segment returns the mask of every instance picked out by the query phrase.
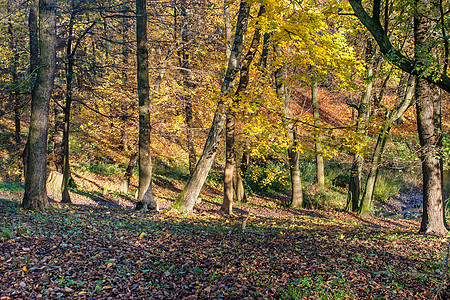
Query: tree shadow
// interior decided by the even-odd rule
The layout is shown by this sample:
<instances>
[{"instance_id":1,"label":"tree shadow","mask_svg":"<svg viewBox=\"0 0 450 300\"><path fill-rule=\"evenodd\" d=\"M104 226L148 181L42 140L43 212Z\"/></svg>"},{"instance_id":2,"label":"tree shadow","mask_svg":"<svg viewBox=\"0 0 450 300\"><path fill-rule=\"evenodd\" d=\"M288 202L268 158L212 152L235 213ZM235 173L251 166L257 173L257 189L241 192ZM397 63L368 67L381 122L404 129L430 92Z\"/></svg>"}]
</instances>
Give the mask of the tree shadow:
<instances>
[{"instance_id":1,"label":"tree shadow","mask_svg":"<svg viewBox=\"0 0 450 300\"><path fill-rule=\"evenodd\" d=\"M172 182L166 179L161 177L162 176L155 175L152 180L153 184L157 185L158 186L169 190L177 193L181 193L182 190L174 186L173 182Z\"/></svg>"},{"instance_id":2,"label":"tree shadow","mask_svg":"<svg viewBox=\"0 0 450 300\"><path fill-rule=\"evenodd\" d=\"M88 198L94 202L99 206L109 207L116 208L126 208L126 206L121 205L110 199L102 195L97 194L94 192L95 193L71 189L71 192ZM123 198L123 199L128 201L132 201L130 197L120 195L119 197Z\"/></svg>"}]
</instances>

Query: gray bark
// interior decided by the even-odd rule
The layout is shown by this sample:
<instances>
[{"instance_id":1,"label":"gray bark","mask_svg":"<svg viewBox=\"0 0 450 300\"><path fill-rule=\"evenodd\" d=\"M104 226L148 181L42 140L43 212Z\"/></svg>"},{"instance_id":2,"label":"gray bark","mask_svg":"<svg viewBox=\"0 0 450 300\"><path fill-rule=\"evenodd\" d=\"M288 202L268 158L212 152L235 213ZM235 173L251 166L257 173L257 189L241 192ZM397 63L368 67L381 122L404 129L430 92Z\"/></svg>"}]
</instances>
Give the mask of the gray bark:
<instances>
[{"instance_id":1,"label":"gray bark","mask_svg":"<svg viewBox=\"0 0 450 300\"><path fill-rule=\"evenodd\" d=\"M406 93L403 101L392 110L387 113L386 120L378 137L372 158L371 166L366 183L359 213L363 216L369 214L372 204L373 197L380 164L391 127L397 120L401 118L404 113L413 103L416 77L414 75L410 75L407 85Z\"/></svg>"},{"instance_id":2,"label":"gray bark","mask_svg":"<svg viewBox=\"0 0 450 300\"><path fill-rule=\"evenodd\" d=\"M259 29L256 29L254 33L250 47L243 60L240 70L240 80L235 95L232 100L231 108L227 110L226 123L226 161L224 173L224 197L223 204L221 208L222 212L226 214L232 214L232 205L234 193L233 188L233 177L235 177L236 162L235 143L235 133L236 113L235 109L239 106L238 98L239 94L245 90L249 81L249 69L259 45L261 34ZM259 10L258 17L262 15L266 10L262 4Z\"/></svg>"},{"instance_id":3,"label":"gray bark","mask_svg":"<svg viewBox=\"0 0 450 300\"><path fill-rule=\"evenodd\" d=\"M320 136L316 136L315 139L316 164L316 169L317 173L316 176L317 184L320 189L323 189L325 186L324 160L322 153L322 147L320 143ZM318 90L318 86L317 81L313 83L312 90L313 117L315 118L315 125L317 126L319 123L320 114L319 113L319 105Z\"/></svg>"},{"instance_id":4,"label":"gray bark","mask_svg":"<svg viewBox=\"0 0 450 300\"><path fill-rule=\"evenodd\" d=\"M153 196L151 184L152 172L152 164L150 152L150 148L151 144L150 139L151 134L150 113L149 81L148 68L147 29L147 13L146 0L136 0L136 28L137 50L137 82L139 105L139 173L138 202L136 209L146 210L150 209L154 210L158 210L158 206Z\"/></svg>"},{"instance_id":5,"label":"gray bark","mask_svg":"<svg viewBox=\"0 0 450 300\"><path fill-rule=\"evenodd\" d=\"M47 196L46 183L47 145L47 140L49 109L49 104L55 75L56 57L56 0L39 0L39 7L39 67L35 84L32 93L32 101L30 127L28 141L29 148L27 166L27 174L25 178L25 191L22 203L22 207L28 209L37 209L44 210L50 207Z\"/></svg>"},{"instance_id":6,"label":"gray bark","mask_svg":"<svg viewBox=\"0 0 450 300\"><path fill-rule=\"evenodd\" d=\"M288 139L288 153L291 183L291 187L292 189L290 206L297 209L303 205L303 197L302 184L299 163L299 154L296 149L298 145L298 135L297 130L291 120L292 118L292 111L290 98L286 90L285 78L283 67L279 66L275 72L275 82L277 95L284 103L284 109L283 113L286 130L286 135ZM274 45L274 52L278 55L280 55L279 50L278 51Z\"/></svg>"},{"instance_id":7,"label":"gray bark","mask_svg":"<svg viewBox=\"0 0 450 300\"><path fill-rule=\"evenodd\" d=\"M224 128L226 116L226 103L222 100L220 100L217 107L207 140L204 146L203 152L189 181L182 193L181 193L174 206L183 212L192 213L195 202L205 181L214 160L219 142ZM241 1L237 23L234 41L228 64L228 66L221 90L222 94L227 97L232 93L236 76L239 69L240 60L244 44L244 39L247 28L250 6L246 1Z\"/></svg>"},{"instance_id":8,"label":"gray bark","mask_svg":"<svg viewBox=\"0 0 450 300\"><path fill-rule=\"evenodd\" d=\"M367 76L368 83L366 84L365 89L358 108L358 115L357 130L358 134L365 135L366 133L366 122L370 114L370 110L374 80L374 64L372 61L372 46L370 41L367 41L366 60L368 63ZM359 211L360 205L361 180L362 174L362 168L364 160L362 156L358 153L355 153L350 174L348 196L346 209L355 212Z\"/></svg>"}]
</instances>

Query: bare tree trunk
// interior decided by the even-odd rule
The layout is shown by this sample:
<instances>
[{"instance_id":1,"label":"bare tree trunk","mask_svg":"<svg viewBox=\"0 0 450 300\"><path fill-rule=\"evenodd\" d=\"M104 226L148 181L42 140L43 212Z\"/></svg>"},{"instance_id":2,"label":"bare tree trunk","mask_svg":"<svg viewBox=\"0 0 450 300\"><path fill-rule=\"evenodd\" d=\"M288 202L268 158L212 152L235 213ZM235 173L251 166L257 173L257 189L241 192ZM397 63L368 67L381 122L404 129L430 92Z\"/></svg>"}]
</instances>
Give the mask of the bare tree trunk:
<instances>
[{"instance_id":1,"label":"bare tree trunk","mask_svg":"<svg viewBox=\"0 0 450 300\"><path fill-rule=\"evenodd\" d=\"M139 174L138 203L135 209L149 210L147 209L158 210L158 205L153 196L151 184L152 172L152 164L150 152L151 143L150 140L151 133L150 114L149 80L148 71L147 27L147 13L146 0L136 0L136 27L137 49L137 80L139 104Z\"/></svg>"},{"instance_id":2,"label":"bare tree trunk","mask_svg":"<svg viewBox=\"0 0 450 300\"><path fill-rule=\"evenodd\" d=\"M416 77L414 75L410 75L408 82L405 96L403 101L396 107L393 110L389 111L386 117L386 121L384 126L378 137L372 158L372 163L366 183L359 213L362 217L369 215L372 204L373 197L375 186L382 157L392 124L402 117L405 111L413 104L415 84Z\"/></svg>"},{"instance_id":3,"label":"bare tree trunk","mask_svg":"<svg viewBox=\"0 0 450 300\"><path fill-rule=\"evenodd\" d=\"M127 98L123 97L120 101L121 101L121 106L123 114L121 118L122 124L121 128L122 132L121 133L122 137L121 138L122 147L125 152L129 151L128 136L128 121L127 112L128 108L127 103ZM128 66L129 60L129 52L127 43L129 23L128 18L126 16L122 18L122 59L122 63L124 67ZM122 82L124 90L128 83L128 77L125 68L122 72ZM123 9L127 9L126 5Z\"/></svg>"},{"instance_id":4,"label":"bare tree trunk","mask_svg":"<svg viewBox=\"0 0 450 300\"><path fill-rule=\"evenodd\" d=\"M22 207L28 209L37 209L44 210L50 207L48 200L46 186L47 141L48 122L49 112L49 105L55 73L56 59L56 5L55 0L40 0L39 5L39 42L40 48L39 67L35 85L32 91L32 101L30 127L28 142L29 146L24 198L22 202Z\"/></svg>"},{"instance_id":5,"label":"bare tree trunk","mask_svg":"<svg viewBox=\"0 0 450 300\"><path fill-rule=\"evenodd\" d=\"M21 141L20 102L18 86L18 74L17 72L19 60L19 56L16 38L13 32L13 25L11 17L12 12L11 9L11 0L8 0L6 4L7 6L7 12L9 15L8 22L9 47L12 54L12 62L10 66L10 71L12 86L9 97L14 106L15 137L16 146L17 145L21 144Z\"/></svg>"},{"instance_id":6,"label":"bare tree trunk","mask_svg":"<svg viewBox=\"0 0 450 300\"><path fill-rule=\"evenodd\" d=\"M218 145L224 128L226 116L226 104L221 100L218 104L210 130L209 134L204 147L203 152L187 185L177 200L174 206L184 212L191 213L196 200L208 174L215 157ZM226 96L232 93L236 76L239 69L240 59L242 52L244 38L247 28L250 6L246 1L241 1L235 35L233 46L230 56L227 71L222 85L221 92Z\"/></svg>"},{"instance_id":7,"label":"bare tree trunk","mask_svg":"<svg viewBox=\"0 0 450 300\"><path fill-rule=\"evenodd\" d=\"M39 58L38 25L38 0L31 0L30 3L28 23L29 31L29 40L30 60L30 64L29 73L31 77L31 90L35 89L34 88L35 80L35 74L37 74L39 63ZM27 175L27 166L29 154L29 149L28 138L22 154L23 170L24 180Z\"/></svg>"},{"instance_id":8,"label":"bare tree trunk","mask_svg":"<svg viewBox=\"0 0 450 300\"><path fill-rule=\"evenodd\" d=\"M128 163L126 171L124 176L122 180L121 188L124 193L128 193L129 191L130 181L133 174L134 169L137 162L138 156L138 152L136 151L137 152L133 152Z\"/></svg>"},{"instance_id":9,"label":"bare tree trunk","mask_svg":"<svg viewBox=\"0 0 450 300\"><path fill-rule=\"evenodd\" d=\"M447 234L442 189L441 146L442 146L441 119L441 105L440 92L437 87L422 78L419 78L415 92L418 130L421 148L420 155L422 162L423 186L423 211L420 232L427 234ZM429 57L427 41L429 28L428 17L430 6L429 1L425 0L415 0L414 28L415 60L425 63Z\"/></svg>"},{"instance_id":10,"label":"bare tree trunk","mask_svg":"<svg viewBox=\"0 0 450 300\"><path fill-rule=\"evenodd\" d=\"M239 105L238 98L239 94L245 90L249 81L249 69L259 45L261 34L258 28L255 30L250 47L243 60L240 70L240 80L235 95L232 100L231 107L227 110L226 123L226 161L224 173L224 197L223 204L221 208L222 212L226 214L232 214L232 205L234 193L233 188L233 181L236 165L235 140L236 109ZM258 17L262 15L266 10L262 4L259 10Z\"/></svg>"},{"instance_id":11,"label":"bare tree trunk","mask_svg":"<svg viewBox=\"0 0 450 300\"><path fill-rule=\"evenodd\" d=\"M74 6L74 1L72 0L71 5L72 10L71 15L69 22L68 36L69 36L66 47L67 64L66 67L66 95L64 111L64 121L63 144L64 161L63 168L63 177L61 189L62 191L62 203L71 203L70 195L68 190L68 186L70 175L70 167L69 156L70 152L69 145L70 123L70 116L72 97L73 90L72 86L73 76L73 69L75 60L74 56L75 54L72 48L73 36L73 28L75 15Z\"/></svg>"},{"instance_id":12,"label":"bare tree trunk","mask_svg":"<svg viewBox=\"0 0 450 300\"><path fill-rule=\"evenodd\" d=\"M56 93L59 95L54 95L53 99L54 101L54 109L55 119L53 141L54 147L53 151L55 167L57 172L63 173L64 159L64 149L63 145L64 131L64 110L60 93Z\"/></svg>"},{"instance_id":13,"label":"bare tree trunk","mask_svg":"<svg viewBox=\"0 0 450 300\"><path fill-rule=\"evenodd\" d=\"M365 90L360 102L358 109L358 117L357 130L358 134L365 135L366 133L366 122L370 114L370 108L372 96L374 75L374 65L372 61L373 55L372 45L370 41L367 41L366 52L366 62L368 63L367 78L368 82L366 85ZM364 159L359 153L355 153L351 170L350 175L347 203L346 209L355 212L359 211L360 203L361 182L362 172L362 167Z\"/></svg>"},{"instance_id":14,"label":"bare tree trunk","mask_svg":"<svg viewBox=\"0 0 450 300\"><path fill-rule=\"evenodd\" d=\"M299 154L296 149L298 144L297 130L291 120L292 116L290 97L286 90L284 68L280 66L275 70L275 82L277 95L284 103L284 121L286 129L286 135L288 139L288 149L289 165L291 180L291 186L292 190L290 206L294 208L302 207L303 203L303 197L302 184L299 163ZM281 55L280 51L274 46L274 51L277 55Z\"/></svg>"},{"instance_id":15,"label":"bare tree trunk","mask_svg":"<svg viewBox=\"0 0 450 300\"><path fill-rule=\"evenodd\" d=\"M324 160L322 153L322 147L320 143L320 136L316 136L315 139L316 164L317 176L317 182L319 189L323 189L325 186L324 162ZM317 81L313 83L312 90L313 117L315 118L315 125L317 126L319 123L320 114L319 113L319 105L318 90L318 86Z\"/></svg>"},{"instance_id":16,"label":"bare tree trunk","mask_svg":"<svg viewBox=\"0 0 450 300\"><path fill-rule=\"evenodd\" d=\"M183 79L183 85L184 89L182 98L183 98L185 116L186 130L186 142L188 150L189 162L189 172L192 177L197 161L193 138L194 128L192 104L192 99L188 92L196 87L191 78L191 73L189 48L188 46L192 37L191 38L190 26L192 26L192 20L188 17L186 0L181 0L180 5L180 17L181 15L179 26L181 33L181 40L182 46L178 53L180 66Z\"/></svg>"}]
</instances>

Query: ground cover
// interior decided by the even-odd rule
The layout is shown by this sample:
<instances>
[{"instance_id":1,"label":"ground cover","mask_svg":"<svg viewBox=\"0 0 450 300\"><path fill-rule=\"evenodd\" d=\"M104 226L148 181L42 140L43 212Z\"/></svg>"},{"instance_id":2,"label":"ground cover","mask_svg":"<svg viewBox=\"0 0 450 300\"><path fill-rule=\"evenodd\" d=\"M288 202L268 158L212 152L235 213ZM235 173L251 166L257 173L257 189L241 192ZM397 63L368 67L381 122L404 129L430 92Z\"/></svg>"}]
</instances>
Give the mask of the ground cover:
<instances>
[{"instance_id":1,"label":"ground cover","mask_svg":"<svg viewBox=\"0 0 450 300\"><path fill-rule=\"evenodd\" d=\"M181 215L173 211L164 209L158 213L141 213L118 205L64 205L53 201L52 210L45 212L24 211L19 208L17 199L10 195L0 201L0 274L4 274L0 280L0 299L34 298L163 299L197 298L202 299L430 299L439 284L444 265L446 239L418 235L418 220L380 218L360 219L355 214L343 211L330 212L281 208L275 200L253 196L247 204L236 204L235 216L226 217L217 213L220 203L214 198L203 198L193 216ZM168 208L173 200L157 197L163 208Z\"/></svg>"}]
</instances>

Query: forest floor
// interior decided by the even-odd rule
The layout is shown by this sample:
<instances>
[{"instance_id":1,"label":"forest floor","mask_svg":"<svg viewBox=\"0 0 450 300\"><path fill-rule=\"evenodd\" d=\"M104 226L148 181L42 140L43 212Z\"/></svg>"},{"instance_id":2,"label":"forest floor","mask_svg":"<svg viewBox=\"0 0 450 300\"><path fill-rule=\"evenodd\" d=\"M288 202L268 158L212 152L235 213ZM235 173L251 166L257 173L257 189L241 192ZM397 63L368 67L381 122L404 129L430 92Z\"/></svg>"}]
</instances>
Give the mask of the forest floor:
<instances>
[{"instance_id":1,"label":"forest floor","mask_svg":"<svg viewBox=\"0 0 450 300\"><path fill-rule=\"evenodd\" d=\"M19 208L20 193L3 194L0 201L0 277L0 299L61 298L136 299L401 299L431 299L438 288L445 265L447 238L419 235L419 219L379 218L362 219L350 212L289 209L279 205L286 199L253 195L247 203L236 203L233 216L224 216L218 213L220 205L220 190L208 185L201 196L203 200L196 206L194 215L183 215L169 209L175 196L180 192L183 183L155 178L155 194L161 208L160 212L141 213L132 210L133 203L130 197L106 191L91 193L79 189L72 192L73 205L58 204L58 196L51 189L48 196L53 197L52 209L46 212L24 211Z\"/></svg>"}]
</instances>

